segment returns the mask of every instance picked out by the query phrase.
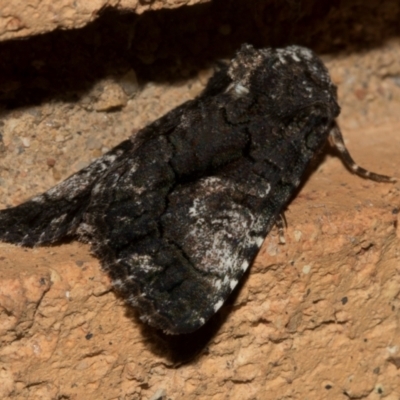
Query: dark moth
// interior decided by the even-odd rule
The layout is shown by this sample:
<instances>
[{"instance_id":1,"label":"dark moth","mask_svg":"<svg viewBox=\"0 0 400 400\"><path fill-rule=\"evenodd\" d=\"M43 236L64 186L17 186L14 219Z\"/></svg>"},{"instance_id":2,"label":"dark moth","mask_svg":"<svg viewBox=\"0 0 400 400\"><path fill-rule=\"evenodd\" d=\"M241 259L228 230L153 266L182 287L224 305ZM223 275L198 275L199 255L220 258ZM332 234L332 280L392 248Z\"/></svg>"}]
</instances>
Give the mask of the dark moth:
<instances>
[{"instance_id":1,"label":"dark moth","mask_svg":"<svg viewBox=\"0 0 400 400\"><path fill-rule=\"evenodd\" d=\"M0 211L0 240L25 246L33 246L58 242L68 237L91 243L93 251L128 304L139 309L142 320L169 333L177 334L191 332L202 326L223 304L255 257L266 236L298 186L310 161L330 137L348 166L359 175L380 181L391 181L388 177L370 173L357 166L348 154L335 119L339 113L335 88L323 64L310 49L294 46L281 49L257 49L244 44L233 60L214 75L201 95L171 111L130 138L90 165L48 191L16 207Z\"/></svg>"}]
</instances>

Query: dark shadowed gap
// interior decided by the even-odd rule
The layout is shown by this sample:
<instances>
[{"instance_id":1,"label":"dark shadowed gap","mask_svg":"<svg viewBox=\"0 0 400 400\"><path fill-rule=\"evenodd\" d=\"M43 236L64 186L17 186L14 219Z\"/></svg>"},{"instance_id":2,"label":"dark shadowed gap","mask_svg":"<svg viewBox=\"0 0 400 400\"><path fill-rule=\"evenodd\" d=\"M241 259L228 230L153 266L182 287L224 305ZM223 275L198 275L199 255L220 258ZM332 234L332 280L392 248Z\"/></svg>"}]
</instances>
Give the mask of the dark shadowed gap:
<instances>
[{"instance_id":1,"label":"dark shadowed gap","mask_svg":"<svg viewBox=\"0 0 400 400\"><path fill-rule=\"evenodd\" d=\"M102 12L98 19L81 29L62 31L56 31L26 39L13 40L0 43L0 107L7 109L36 104L53 99L73 102L98 81L106 76L121 76L132 67L141 82L154 81L175 82L186 79L221 59L231 57L241 44L247 42L259 47L298 44L309 47L319 54L360 51L377 46L400 33L400 6L397 0L374 0L362 3L356 0L343 1L293 0L282 1L270 0L216 0L209 3L169 10L150 11L138 16L132 13L107 9Z\"/></svg>"}]
</instances>

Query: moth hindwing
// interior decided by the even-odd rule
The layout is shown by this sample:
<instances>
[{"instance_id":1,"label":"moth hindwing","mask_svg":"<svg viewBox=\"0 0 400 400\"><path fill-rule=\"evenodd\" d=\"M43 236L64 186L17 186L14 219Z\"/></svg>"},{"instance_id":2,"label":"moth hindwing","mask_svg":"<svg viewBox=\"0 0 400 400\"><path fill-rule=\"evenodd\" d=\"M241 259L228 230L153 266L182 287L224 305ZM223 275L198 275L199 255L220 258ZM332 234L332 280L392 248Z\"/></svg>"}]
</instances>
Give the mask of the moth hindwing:
<instances>
[{"instance_id":1,"label":"moth hindwing","mask_svg":"<svg viewBox=\"0 0 400 400\"><path fill-rule=\"evenodd\" d=\"M130 305L138 308L144 321L167 332L175 334L191 332L204 324L223 304L255 257L264 239L296 189L309 162L322 147L329 137L343 155L344 160L356 173L378 180L391 180L385 176L371 175L353 162L345 147L335 120L339 113L335 88L324 65L311 50L296 46L279 49L255 49L249 45L243 45L231 62L215 74L201 95L171 111L88 166L48 191L16 207L0 211L0 240L27 246L55 243L68 236L90 242L105 271L110 274L114 285Z\"/></svg>"}]
</instances>

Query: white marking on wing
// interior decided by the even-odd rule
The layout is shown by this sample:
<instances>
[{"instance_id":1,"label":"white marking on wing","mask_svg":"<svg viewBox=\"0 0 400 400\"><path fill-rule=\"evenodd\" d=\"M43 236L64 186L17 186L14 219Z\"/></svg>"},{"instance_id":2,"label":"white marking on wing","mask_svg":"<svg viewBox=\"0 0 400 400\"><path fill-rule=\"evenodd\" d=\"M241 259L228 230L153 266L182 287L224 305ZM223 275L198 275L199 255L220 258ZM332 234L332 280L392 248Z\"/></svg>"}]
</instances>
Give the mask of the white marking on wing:
<instances>
[{"instance_id":1,"label":"white marking on wing","mask_svg":"<svg viewBox=\"0 0 400 400\"><path fill-rule=\"evenodd\" d=\"M255 240L256 245L260 248L263 243L265 238L263 237L256 237Z\"/></svg>"},{"instance_id":2,"label":"white marking on wing","mask_svg":"<svg viewBox=\"0 0 400 400\"><path fill-rule=\"evenodd\" d=\"M215 312L217 312L222 306L224 302L224 301L220 299L214 306L214 308L213 306Z\"/></svg>"},{"instance_id":3,"label":"white marking on wing","mask_svg":"<svg viewBox=\"0 0 400 400\"><path fill-rule=\"evenodd\" d=\"M249 93L249 89L240 83L239 83L234 86L235 93L241 97Z\"/></svg>"},{"instance_id":4,"label":"white marking on wing","mask_svg":"<svg viewBox=\"0 0 400 400\"><path fill-rule=\"evenodd\" d=\"M230 287L232 291L237 285L238 283L238 281L234 279L230 281Z\"/></svg>"}]
</instances>

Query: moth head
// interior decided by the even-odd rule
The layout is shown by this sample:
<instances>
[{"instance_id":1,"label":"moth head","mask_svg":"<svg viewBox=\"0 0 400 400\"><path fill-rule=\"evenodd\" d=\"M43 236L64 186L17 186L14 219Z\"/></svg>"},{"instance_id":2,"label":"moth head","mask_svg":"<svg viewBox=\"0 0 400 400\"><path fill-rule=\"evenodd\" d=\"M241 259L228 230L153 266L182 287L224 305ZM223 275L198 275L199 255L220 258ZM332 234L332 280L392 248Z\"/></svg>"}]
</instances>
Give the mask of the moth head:
<instances>
[{"instance_id":1,"label":"moth head","mask_svg":"<svg viewBox=\"0 0 400 400\"><path fill-rule=\"evenodd\" d=\"M317 104L324 104L331 114L330 118L334 119L339 113L336 89L330 78L328 71L322 62L312 50L295 45L279 49L268 48L264 49L257 49L247 44L242 46L230 64L228 74L232 81L227 90L237 99L242 99L251 96L258 102L266 105L267 111L274 112L281 117L295 113L300 109Z\"/></svg>"}]
</instances>

